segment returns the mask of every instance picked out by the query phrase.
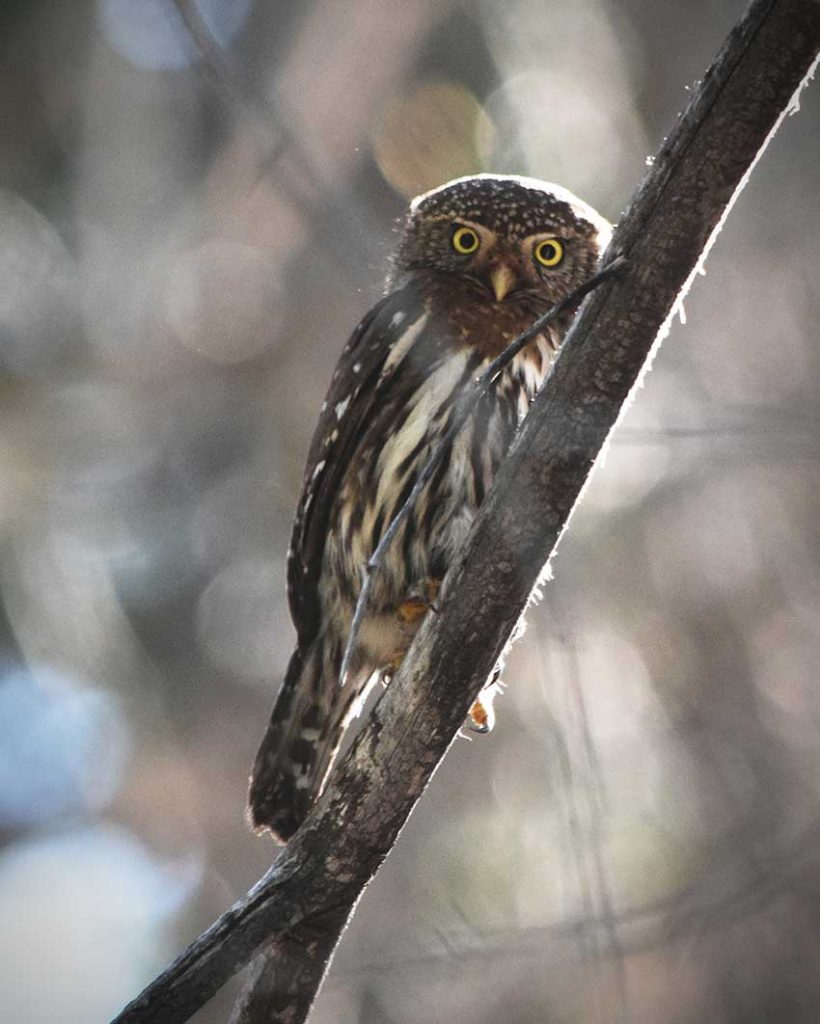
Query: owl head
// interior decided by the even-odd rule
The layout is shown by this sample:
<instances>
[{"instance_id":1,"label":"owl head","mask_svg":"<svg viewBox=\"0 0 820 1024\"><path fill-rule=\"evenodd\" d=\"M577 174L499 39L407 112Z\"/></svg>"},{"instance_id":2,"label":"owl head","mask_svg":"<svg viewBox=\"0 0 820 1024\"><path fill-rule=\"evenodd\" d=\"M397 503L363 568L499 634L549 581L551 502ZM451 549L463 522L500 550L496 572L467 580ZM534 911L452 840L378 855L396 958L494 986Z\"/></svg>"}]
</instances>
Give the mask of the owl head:
<instances>
[{"instance_id":1,"label":"owl head","mask_svg":"<svg viewBox=\"0 0 820 1024\"><path fill-rule=\"evenodd\" d=\"M497 303L554 303L592 274L611 236L612 226L587 204L562 187L527 177L484 174L456 179L413 199L395 256L392 286L431 272L469 282L482 291L484 299Z\"/></svg>"}]
</instances>

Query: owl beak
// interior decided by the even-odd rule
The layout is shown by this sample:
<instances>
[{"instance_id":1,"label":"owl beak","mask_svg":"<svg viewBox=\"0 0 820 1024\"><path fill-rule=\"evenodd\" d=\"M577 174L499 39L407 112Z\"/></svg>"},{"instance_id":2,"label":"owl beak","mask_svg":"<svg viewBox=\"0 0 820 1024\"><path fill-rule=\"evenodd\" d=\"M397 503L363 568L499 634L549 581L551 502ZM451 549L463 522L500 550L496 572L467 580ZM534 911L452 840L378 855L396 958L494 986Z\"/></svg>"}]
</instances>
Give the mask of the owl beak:
<instances>
[{"instance_id":1,"label":"owl beak","mask_svg":"<svg viewBox=\"0 0 820 1024\"><path fill-rule=\"evenodd\" d=\"M497 301L500 302L509 294L515 284L517 279L514 273L507 264L502 263L492 268L489 275L492 288Z\"/></svg>"}]
</instances>

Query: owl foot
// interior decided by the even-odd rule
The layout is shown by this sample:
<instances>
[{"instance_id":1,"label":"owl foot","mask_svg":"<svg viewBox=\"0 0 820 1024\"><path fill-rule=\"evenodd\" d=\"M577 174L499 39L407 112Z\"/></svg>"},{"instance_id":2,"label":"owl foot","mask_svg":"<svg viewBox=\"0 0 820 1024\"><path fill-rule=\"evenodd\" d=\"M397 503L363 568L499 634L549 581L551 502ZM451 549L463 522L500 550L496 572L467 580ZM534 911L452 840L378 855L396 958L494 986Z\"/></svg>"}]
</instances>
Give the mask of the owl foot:
<instances>
[{"instance_id":1,"label":"owl foot","mask_svg":"<svg viewBox=\"0 0 820 1024\"><path fill-rule=\"evenodd\" d=\"M382 686L387 687L400 667L405 656L405 652L396 652L382 668L380 672L380 679Z\"/></svg>"},{"instance_id":2,"label":"owl foot","mask_svg":"<svg viewBox=\"0 0 820 1024\"><path fill-rule=\"evenodd\" d=\"M489 733L493 728L495 721L494 702L499 693L505 688L500 678L500 668L497 666L492 675L490 681L481 692L479 697L473 704L468 713L467 724L471 731L481 734Z\"/></svg>"},{"instance_id":3,"label":"owl foot","mask_svg":"<svg viewBox=\"0 0 820 1024\"><path fill-rule=\"evenodd\" d=\"M433 578L426 578L411 592L409 597L398 606L396 613L398 620L404 624L416 624L429 610L437 613L438 609L434 603L441 586L441 581Z\"/></svg>"},{"instance_id":4,"label":"owl foot","mask_svg":"<svg viewBox=\"0 0 820 1024\"><path fill-rule=\"evenodd\" d=\"M441 588L442 580L432 578L428 578L423 581L422 588L427 601L427 606L429 610L437 614L439 610L435 602Z\"/></svg>"},{"instance_id":5,"label":"owl foot","mask_svg":"<svg viewBox=\"0 0 820 1024\"><path fill-rule=\"evenodd\" d=\"M411 625L417 623L426 613L428 609L428 604L420 597L410 597L399 605L396 612L396 615L400 622L406 625Z\"/></svg>"},{"instance_id":6,"label":"owl foot","mask_svg":"<svg viewBox=\"0 0 820 1024\"><path fill-rule=\"evenodd\" d=\"M468 715L468 724L470 729L475 732L481 734L489 733L493 727L495 717L491 702L484 703L480 700L476 700L470 709Z\"/></svg>"}]
</instances>

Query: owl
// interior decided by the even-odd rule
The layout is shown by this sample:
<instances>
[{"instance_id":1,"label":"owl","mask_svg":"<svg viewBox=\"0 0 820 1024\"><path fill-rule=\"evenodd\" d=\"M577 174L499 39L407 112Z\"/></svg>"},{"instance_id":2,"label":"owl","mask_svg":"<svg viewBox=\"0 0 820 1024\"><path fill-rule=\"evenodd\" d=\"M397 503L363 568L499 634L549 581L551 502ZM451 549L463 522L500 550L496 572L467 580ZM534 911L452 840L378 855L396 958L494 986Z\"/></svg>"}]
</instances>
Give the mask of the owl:
<instances>
[{"instance_id":1,"label":"owl","mask_svg":"<svg viewBox=\"0 0 820 1024\"><path fill-rule=\"evenodd\" d=\"M429 608L558 349L573 312L552 323L514 358L457 432L391 544L372 582L366 609L349 654L344 681L339 677L365 565L412 489L431 452L441 443L455 414L480 372L538 317L593 274L611 233L610 225L589 206L559 186L524 177L482 175L457 179L416 198L410 205L394 255L385 297L362 319L340 355L311 445L288 558L288 596L298 639L253 768L249 798L252 823L286 843L322 791L346 729L376 680L386 681L400 663ZM485 730L488 710L479 700L471 712L472 725Z\"/></svg>"}]
</instances>

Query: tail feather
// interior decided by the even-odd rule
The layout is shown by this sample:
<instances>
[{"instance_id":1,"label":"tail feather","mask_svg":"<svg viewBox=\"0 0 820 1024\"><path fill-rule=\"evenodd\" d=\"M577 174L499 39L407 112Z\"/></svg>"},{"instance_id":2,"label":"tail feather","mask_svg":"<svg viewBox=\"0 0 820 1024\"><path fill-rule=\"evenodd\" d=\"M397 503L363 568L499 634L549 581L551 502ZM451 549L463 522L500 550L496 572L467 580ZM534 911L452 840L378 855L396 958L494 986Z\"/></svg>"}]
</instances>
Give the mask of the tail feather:
<instances>
[{"instance_id":1,"label":"tail feather","mask_svg":"<svg viewBox=\"0 0 820 1024\"><path fill-rule=\"evenodd\" d=\"M354 665L348 682L342 689L338 682L342 651L319 638L306 652L296 650L291 659L266 732L257 754L251 777L249 796L250 818L255 829L269 829L281 842L286 842L299 827L320 794L337 756L347 725L358 712L375 677L372 672Z\"/></svg>"},{"instance_id":2,"label":"tail feather","mask_svg":"<svg viewBox=\"0 0 820 1024\"><path fill-rule=\"evenodd\" d=\"M294 652L253 767L249 792L249 810L254 829L268 829L281 841L286 842L305 818L315 798L318 741L327 720L329 709L323 706L333 689L324 683L321 650L314 646L305 655L298 649Z\"/></svg>"}]
</instances>

